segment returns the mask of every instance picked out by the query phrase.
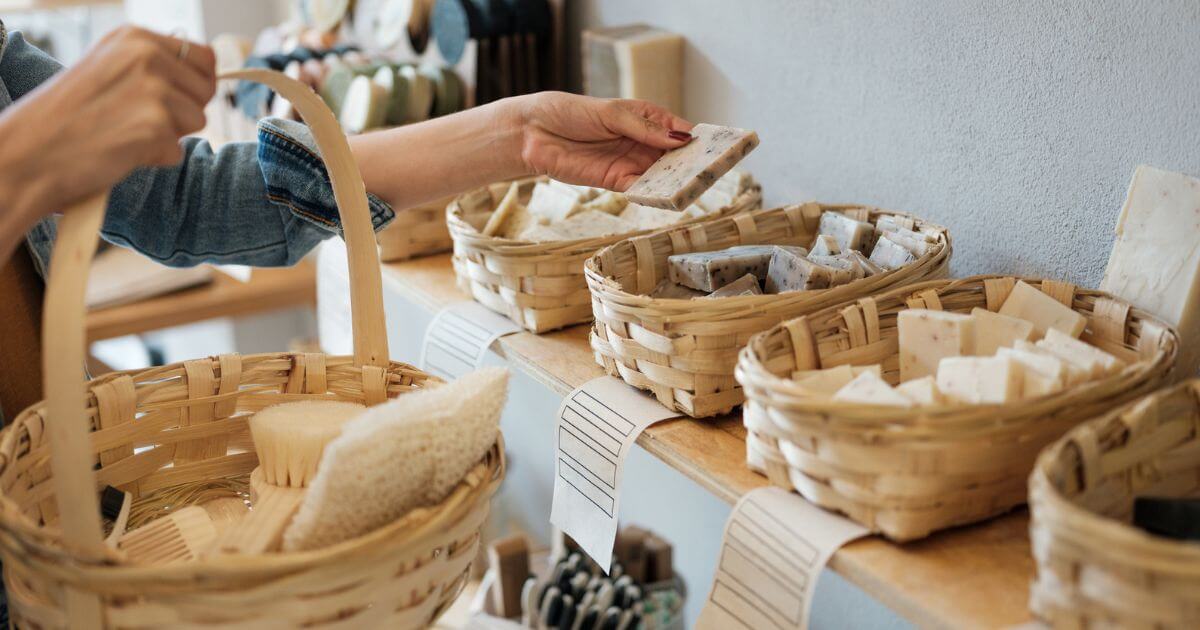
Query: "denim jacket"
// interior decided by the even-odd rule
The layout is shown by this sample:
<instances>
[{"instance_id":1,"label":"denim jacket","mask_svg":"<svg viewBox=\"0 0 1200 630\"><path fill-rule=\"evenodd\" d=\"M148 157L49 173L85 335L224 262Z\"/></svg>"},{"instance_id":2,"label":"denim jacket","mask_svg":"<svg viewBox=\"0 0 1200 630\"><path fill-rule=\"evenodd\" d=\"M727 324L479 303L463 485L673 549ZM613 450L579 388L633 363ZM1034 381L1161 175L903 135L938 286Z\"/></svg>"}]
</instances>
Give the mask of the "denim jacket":
<instances>
[{"instance_id":1,"label":"denim jacket","mask_svg":"<svg viewBox=\"0 0 1200 630\"><path fill-rule=\"evenodd\" d=\"M206 262L268 266L292 266L323 239L340 232L340 223L328 176L307 126L291 121L267 118L258 125L258 143L231 143L214 152L206 141L188 137L182 141L184 159L174 167L137 169L112 189L102 230L105 240L134 249L166 266L191 266ZM62 65L26 42L19 32L6 33L0 21L0 111L58 72ZM45 273L55 234L53 219L42 220L26 237L40 270ZM377 230L393 218L393 209L376 197L368 196L373 225Z\"/></svg>"}]
</instances>

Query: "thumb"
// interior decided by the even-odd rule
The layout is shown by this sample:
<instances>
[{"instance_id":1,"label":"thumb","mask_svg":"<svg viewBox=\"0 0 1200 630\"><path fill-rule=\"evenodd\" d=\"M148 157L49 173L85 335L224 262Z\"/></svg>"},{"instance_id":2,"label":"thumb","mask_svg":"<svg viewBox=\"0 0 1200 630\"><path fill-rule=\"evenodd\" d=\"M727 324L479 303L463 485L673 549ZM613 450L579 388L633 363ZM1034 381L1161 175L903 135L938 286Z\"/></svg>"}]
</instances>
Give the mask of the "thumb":
<instances>
[{"instance_id":1,"label":"thumb","mask_svg":"<svg viewBox=\"0 0 1200 630\"><path fill-rule=\"evenodd\" d=\"M602 108L602 115L605 126L615 133L652 147L665 150L675 149L688 143L693 138L689 132L670 129L659 123L632 110L619 101L611 101L607 107Z\"/></svg>"}]
</instances>

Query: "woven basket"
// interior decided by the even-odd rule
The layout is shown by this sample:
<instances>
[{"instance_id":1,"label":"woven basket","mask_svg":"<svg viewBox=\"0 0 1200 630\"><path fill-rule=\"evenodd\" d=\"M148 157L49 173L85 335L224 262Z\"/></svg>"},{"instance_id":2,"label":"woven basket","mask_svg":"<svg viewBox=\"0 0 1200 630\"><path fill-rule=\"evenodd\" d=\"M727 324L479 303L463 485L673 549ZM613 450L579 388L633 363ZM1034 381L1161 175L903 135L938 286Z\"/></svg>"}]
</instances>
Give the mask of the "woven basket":
<instances>
[{"instance_id":1,"label":"woven basket","mask_svg":"<svg viewBox=\"0 0 1200 630\"><path fill-rule=\"evenodd\" d=\"M905 267L829 289L769 295L713 299L657 299L646 296L668 274L667 257L674 254L721 249L744 244L810 245L815 238L821 213L832 209L873 221L890 213L863 207L811 203L755 212L627 240L605 249L585 264L595 321L591 342L597 361L611 374L636 387L651 391L664 406L698 418L724 414L743 401L743 392L733 375L738 353L751 336L789 318L895 286L947 275L952 248L949 234L940 227L918 221L920 227L939 230L941 246Z\"/></svg>"},{"instance_id":2,"label":"woven basket","mask_svg":"<svg viewBox=\"0 0 1200 630\"><path fill-rule=\"evenodd\" d=\"M445 220L446 207L453 200L453 196L438 201L397 211L394 221L378 234L381 258L385 262L396 262L449 251L454 247Z\"/></svg>"},{"instance_id":3,"label":"woven basket","mask_svg":"<svg viewBox=\"0 0 1200 630\"><path fill-rule=\"evenodd\" d=\"M934 281L898 288L791 320L753 338L740 355L736 376L746 390L747 458L751 467L765 472L774 484L798 491L817 505L844 513L868 527L898 541L921 538L938 529L984 520L1026 502L1026 480L1038 451L1078 423L1162 385L1175 361L1178 342L1175 332L1150 316L1102 293L1055 281L1024 279L1028 283L1090 318L1086 341L1131 361L1143 358L1120 373L1049 396L1010 404L904 409L804 398L789 376L794 371L838 366L882 364L885 381L898 382L897 313L911 307L967 313L976 307L997 311L1017 281L1012 277L980 276L958 280Z\"/></svg>"},{"instance_id":4,"label":"woven basket","mask_svg":"<svg viewBox=\"0 0 1200 630\"><path fill-rule=\"evenodd\" d=\"M1031 537L1038 573L1031 590L1031 609L1054 627L1155 628L1200 628L1200 547L1193 542L1183 542L1152 535L1130 525L1133 500L1138 495L1196 498L1200 493L1200 380L1193 380L1157 392L1123 408L1075 428L1041 454L1030 478Z\"/></svg>"},{"instance_id":5,"label":"woven basket","mask_svg":"<svg viewBox=\"0 0 1200 630\"><path fill-rule=\"evenodd\" d=\"M489 308L508 317L531 332L540 333L590 321L592 317L591 301L584 277L584 261L598 250L630 236L649 234L652 230L587 239L536 243L481 235L480 230L509 187L506 182L475 190L460 196L447 209L447 221L454 244L453 264L460 288ZM761 190L756 186L742 194L729 206L710 216L680 224L687 225L716 216L729 216L761 207ZM523 204L527 202L535 184L547 178L529 178L520 181L520 197Z\"/></svg>"},{"instance_id":6,"label":"woven basket","mask_svg":"<svg viewBox=\"0 0 1200 630\"><path fill-rule=\"evenodd\" d=\"M208 358L139 371L115 373L87 383L80 378L84 355L84 287L106 200L95 198L62 216L47 292L44 328L46 401L23 411L0 435L0 550L11 618L18 627L47 628L239 627L244 628L424 627L458 595L478 546L479 529L505 470L499 442L441 504L417 510L368 534L330 547L306 552L212 557L192 563L161 566L131 565L103 537L96 490L108 484L142 497L160 490L199 487L221 479L244 477L257 465L246 416L269 405L297 399L335 399L373 405L436 381L414 368L389 361L381 291L381 275L363 184L335 119L308 88L267 70L246 70L231 76L266 83L292 101L310 124L327 163L344 224L352 279L354 357L286 353Z\"/></svg>"}]
</instances>

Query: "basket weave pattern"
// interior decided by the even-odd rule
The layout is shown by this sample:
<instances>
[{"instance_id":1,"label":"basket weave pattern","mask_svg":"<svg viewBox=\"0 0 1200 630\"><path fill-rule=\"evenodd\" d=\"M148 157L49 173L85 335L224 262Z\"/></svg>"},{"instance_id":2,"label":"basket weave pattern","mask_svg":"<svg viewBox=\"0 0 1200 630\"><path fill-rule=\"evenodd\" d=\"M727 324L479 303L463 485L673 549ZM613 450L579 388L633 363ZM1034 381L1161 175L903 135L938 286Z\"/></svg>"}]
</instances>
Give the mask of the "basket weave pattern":
<instances>
[{"instance_id":1,"label":"basket weave pattern","mask_svg":"<svg viewBox=\"0 0 1200 630\"><path fill-rule=\"evenodd\" d=\"M838 511L894 540L912 540L947 527L979 521L1004 512L1026 501L1026 480L1039 450L1079 423L1162 385L1175 360L1179 340L1172 329L1106 294L1055 281L1028 279L1024 280L1091 319L1084 339L1131 362L1123 372L1048 396L1009 404L902 409L814 399L797 389L790 377L793 371L849 365L882 364L884 380L898 382L897 313L911 307L967 313L976 307L997 311L1017 280L998 276L981 276L951 281L932 281L889 291L791 320L755 337L742 352L736 374L748 397L743 418L748 430L748 464L765 472L774 484L797 491L816 504Z\"/></svg>"},{"instance_id":2,"label":"basket weave pattern","mask_svg":"<svg viewBox=\"0 0 1200 630\"><path fill-rule=\"evenodd\" d=\"M393 222L378 234L381 259L385 262L396 262L450 251L453 246L445 219L446 208L453 198L449 198L439 201L398 211Z\"/></svg>"},{"instance_id":3,"label":"basket weave pattern","mask_svg":"<svg viewBox=\"0 0 1200 630\"><path fill-rule=\"evenodd\" d=\"M584 261L598 250L630 236L626 234L575 240L536 243L481 235L480 230L510 184L494 184L459 196L447 209L447 221L454 244L453 263L459 287L487 307L508 317L531 332L540 333L590 321L592 317L591 300L583 273ZM761 190L755 187L743 193L731 205L710 216L728 216L758 208L761 204ZM520 182L520 201L527 204L535 184L546 178L528 178ZM645 234L651 231L642 231L631 235Z\"/></svg>"},{"instance_id":4,"label":"basket weave pattern","mask_svg":"<svg viewBox=\"0 0 1200 630\"><path fill-rule=\"evenodd\" d=\"M1158 392L1074 429L1040 455L1030 479L1031 536L1038 573L1031 590L1031 609L1054 627L1177 628L1200 628L1200 548L1195 543L1172 540L1150 534L1130 525L1134 497L1139 495L1196 498L1200 493L1200 381L1192 380Z\"/></svg>"},{"instance_id":5,"label":"basket weave pattern","mask_svg":"<svg viewBox=\"0 0 1200 630\"><path fill-rule=\"evenodd\" d=\"M709 417L726 413L743 401L742 389L733 376L738 354L751 336L789 318L895 286L947 275L952 246L945 230L918 220L918 227L939 229L940 248L901 268L828 289L768 295L712 299L655 299L647 295L669 273L667 258L673 254L721 249L746 244L810 245L816 234L821 213L838 210L864 220L877 220L882 216L906 216L863 207L809 203L745 214L626 240L603 250L585 264L595 322L590 341L597 360L607 372L636 387L651 391L663 405L694 417Z\"/></svg>"}]
</instances>

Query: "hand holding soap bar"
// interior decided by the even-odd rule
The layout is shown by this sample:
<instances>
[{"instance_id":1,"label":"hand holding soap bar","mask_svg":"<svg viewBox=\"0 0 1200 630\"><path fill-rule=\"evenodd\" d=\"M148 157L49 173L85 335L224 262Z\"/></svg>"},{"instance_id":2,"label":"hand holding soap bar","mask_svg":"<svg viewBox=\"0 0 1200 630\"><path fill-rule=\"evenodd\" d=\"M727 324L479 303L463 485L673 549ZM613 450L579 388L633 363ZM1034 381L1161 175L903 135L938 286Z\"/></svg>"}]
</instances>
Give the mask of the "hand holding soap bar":
<instances>
[{"instance_id":1,"label":"hand holding soap bar","mask_svg":"<svg viewBox=\"0 0 1200 630\"><path fill-rule=\"evenodd\" d=\"M627 198L633 202L648 206L683 211L694 202L720 178L757 146L759 141L756 132L708 124L698 124L692 130L693 140L682 147L669 151L649 168L625 193Z\"/></svg>"}]
</instances>

